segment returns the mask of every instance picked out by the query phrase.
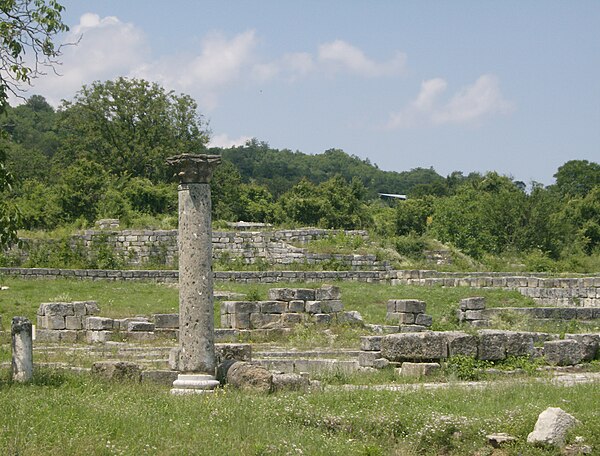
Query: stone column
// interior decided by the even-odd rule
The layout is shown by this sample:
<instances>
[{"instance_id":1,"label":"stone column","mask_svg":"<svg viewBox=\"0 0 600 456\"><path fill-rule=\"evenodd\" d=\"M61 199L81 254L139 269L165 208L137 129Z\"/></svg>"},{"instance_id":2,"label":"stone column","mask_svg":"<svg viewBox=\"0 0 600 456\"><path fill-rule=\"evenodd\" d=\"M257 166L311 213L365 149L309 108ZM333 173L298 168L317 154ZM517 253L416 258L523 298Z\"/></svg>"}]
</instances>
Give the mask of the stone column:
<instances>
[{"instance_id":1,"label":"stone column","mask_svg":"<svg viewBox=\"0 0 600 456\"><path fill-rule=\"evenodd\" d=\"M13 381L23 383L31 381L33 376L33 357L32 334L32 324L26 317L14 317L12 320L11 330L12 342L12 377Z\"/></svg>"},{"instance_id":2,"label":"stone column","mask_svg":"<svg viewBox=\"0 0 600 456\"><path fill-rule=\"evenodd\" d=\"M167 159L167 163L173 167L180 182L178 189L179 211L178 245L179 253L179 347L176 361L177 369L181 372L173 385L172 394L179 394L211 391L219 383L215 379L214 318L213 295L211 202L210 183L214 169L222 161L219 155L203 155L183 154Z\"/></svg>"}]
</instances>

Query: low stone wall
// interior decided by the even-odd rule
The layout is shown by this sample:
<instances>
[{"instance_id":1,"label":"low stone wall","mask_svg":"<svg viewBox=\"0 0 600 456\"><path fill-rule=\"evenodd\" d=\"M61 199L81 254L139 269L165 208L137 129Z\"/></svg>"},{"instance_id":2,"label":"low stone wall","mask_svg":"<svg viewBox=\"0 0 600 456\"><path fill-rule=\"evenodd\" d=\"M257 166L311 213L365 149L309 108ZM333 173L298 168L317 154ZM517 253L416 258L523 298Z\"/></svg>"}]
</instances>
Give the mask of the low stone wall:
<instances>
[{"instance_id":1,"label":"low stone wall","mask_svg":"<svg viewBox=\"0 0 600 456\"><path fill-rule=\"evenodd\" d=\"M318 289L290 288L275 288L269 290L269 301L226 301L221 304L221 327L237 329L258 329L287 328L304 323L314 323L324 325L332 323L362 323L362 319L357 312L344 312L340 289L334 286L324 286Z\"/></svg>"},{"instance_id":2,"label":"low stone wall","mask_svg":"<svg viewBox=\"0 0 600 456\"><path fill-rule=\"evenodd\" d=\"M543 306L600 307L600 277L587 276L574 278L560 277L552 277L542 273L528 274L518 273L446 273L434 271L408 270L410 271L395 271L389 274L396 276L391 279L392 284L401 284L425 286L457 287L461 286L477 288L501 288L518 291L525 296L530 297Z\"/></svg>"},{"instance_id":3,"label":"low stone wall","mask_svg":"<svg viewBox=\"0 0 600 456\"><path fill-rule=\"evenodd\" d=\"M432 324L432 316L425 314L426 308L426 302L417 300L403 300L393 299L387 301L387 307L386 320L399 324L399 332L419 332L428 329Z\"/></svg>"},{"instance_id":4,"label":"low stone wall","mask_svg":"<svg viewBox=\"0 0 600 456\"><path fill-rule=\"evenodd\" d=\"M351 231L315 229L301 229L297 230L249 231L214 231L212 242L213 260L225 263L234 258L246 264L253 264L261 261L273 265L290 265L296 263L313 265L324 263L335 263L347 270L389 270L387 263L378 261L375 255L318 254L309 252L304 248L292 244L304 245L311 241L322 239L342 233L368 239L367 231L360 230ZM129 266L152 265L176 265L178 259L177 230L88 230L80 234L73 235L69 241L73 249L79 249L90 254L101 246L109 249ZM23 239L30 250L41 244L55 242L51 240L41 240ZM28 248L12 250L11 255L17 256L22 263L28 256Z\"/></svg>"},{"instance_id":5,"label":"low stone wall","mask_svg":"<svg viewBox=\"0 0 600 456\"><path fill-rule=\"evenodd\" d=\"M559 335L542 333L488 330L479 330L475 335L459 331L439 332L400 333L383 336L369 336L361 337L361 353L358 360L362 367L374 367L387 365L382 360L394 363L439 361L459 355L474 357L481 360L500 361L512 356L525 356L535 358L543 358L549 365L572 365L596 359L599 355L600 334L566 334L564 340L559 340Z\"/></svg>"}]
</instances>

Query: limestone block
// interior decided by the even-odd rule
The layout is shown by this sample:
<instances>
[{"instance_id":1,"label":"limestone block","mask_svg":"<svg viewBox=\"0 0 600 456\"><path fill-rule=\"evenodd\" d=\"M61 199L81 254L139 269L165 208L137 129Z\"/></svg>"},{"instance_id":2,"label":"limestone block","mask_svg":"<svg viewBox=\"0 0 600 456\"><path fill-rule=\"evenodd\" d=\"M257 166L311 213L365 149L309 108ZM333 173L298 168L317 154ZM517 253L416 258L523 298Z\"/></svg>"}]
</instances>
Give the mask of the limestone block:
<instances>
[{"instance_id":1,"label":"limestone block","mask_svg":"<svg viewBox=\"0 0 600 456\"><path fill-rule=\"evenodd\" d=\"M442 359L447 357L448 350L447 345L447 341L442 333L427 332L421 333L403 333L387 335L382 338L381 343L381 348L382 356L391 361L420 360Z\"/></svg>"},{"instance_id":2,"label":"limestone block","mask_svg":"<svg viewBox=\"0 0 600 456\"><path fill-rule=\"evenodd\" d=\"M341 300L341 291L339 287L330 285L324 285L320 288L315 290L315 300Z\"/></svg>"},{"instance_id":3,"label":"limestone block","mask_svg":"<svg viewBox=\"0 0 600 456\"><path fill-rule=\"evenodd\" d=\"M86 329L94 331L108 330L112 330L114 325L114 320L109 318L101 317L95 317L94 316L86 318Z\"/></svg>"},{"instance_id":4,"label":"limestone block","mask_svg":"<svg viewBox=\"0 0 600 456\"><path fill-rule=\"evenodd\" d=\"M150 383L162 385L167 386L172 386L174 381L178 379L178 372L173 370L145 370L141 372L141 383Z\"/></svg>"},{"instance_id":5,"label":"limestone block","mask_svg":"<svg viewBox=\"0 0 600 456\"><path fill-rule=\"evenodd\" d=\"M397 312L387 312L386 315L385 320L391 322L398 323L400 318L401 313Z\"/></svg>"},{"instance_id":6,"label":"limestone block","mask_svg":"<svg viewBox=\"0 0 600 456\"><path fill-rule=\"evenodd\" d=\"M78 341L79 337L79 331L73 330L60 330L62 331L57 331L59 334L59 339L61 342L70 343L74 343Z\"/></svg>"},{"instance_id":7,"label":"limestone block","mask_svg":"<svg viewBox=\"0 0 600 456\"><path fill-rule=\"evenodd\" d=\"M424 301L414 300L396 300L396 311L399 312L420 313L424 313L426 309L426 304Z\"/></svg>"},{"instance_id":8,"label":"limestone block","mask_svg":"<svg viewBox=\"0 0 600 456\"><path fill-rule=\"evenodd\" d=\"M221 363L225 360L252 361L252 349L251 344L229 343L231 344L215 344L215 351L217 363Z\"/></svg>"},{"instance_id":9,"label":"limestone block","mask_svg":"<svg viewBox=\"0 0 600 456\"><path fill-rule=\"evenodd\" d=\"M91 373L96 376L110 380L119 381L123 381L125 380L137 382L141 381L141 369L137 364L129 362L117 361L100 361L102 362L97 362L92 365Z\"/></svg>"},{"instance_id":10,"label":"limestone block","mask_svg":"<svg viewBox=\"0 0 600 456\"><path fill-rule=\"evenodd\" d=\"M251 313L250 316L250 327L253 329L264 329L276 327L281 327L281 314L273 314L255 313Z\"/></svg>"},{"instance_id":11,"label":"limestone block","mask_svg":"<svg viewBox=\"0 0 600 456\"><path fill-rule=\"evenodd\" d=\"M231 327L238 329L250 329L251 325L250 320L250 313L235 313L231 315Z\"/></svg>"},{"instance_id":12,"label":"limestone block","mask_svg":"<svg viewBox=\"0 0 600 456\"><path fill-rule=\"evenodd\" d=\"M273 391L307 391L310 386L310 380L308 376L294 373L280 373L276 374L273 374Z\"/></svg>"},{"instance_id":13,"label":"limestone block","mask_svg":"<svg viewBox=\"0 0 600 456\"><path fill-rule=\"evenodd\" d=\"M65 328L68 330L79 330L83 329L83 317L81 316L66 316L65 319Z\"/></svg>"},{"instance_id":14,"label":"limestone block","mask_svg":"<svg viewBox=\"0 0 600 456\"><path fill-rule=\"evenodd\" d=\"M427 327L419 325L400 325L398 330L402 333L410 333L427 331L428 329Z\"/></svg>"},{"instance_id":15,"label":"limestone block","mask_svg":"<svg viewBox=\"0 0 600 456\"><path fill-rule=\"evenodd\" d=\"M45 321L43 327L50 330L62 330L66 329L65 316L57 315L45 315L44 318Z\"/></svg>"},{"instance_id":16,"label":"limestone block","mask_svg":"<svg viewBox=\"0 0 600 456\"><path fill-rule=\"evenodd\" d=\"M71 303L47 303L43 304L44 308L43 315L50 316L60 316L62 317L74 315L73 306Z\"/></svg>"},{"instance_id":17,"label":"limestone block","mask_svg":"<svg viewBox=\"0 0 600 456\"><path fill-rule=\"evenodd\" d=\"M448 356L450 357L459 355L477 357L478 351L478 337L464 332L456 331L449 331L443 333L447 340L448 348Z\"/></svg>"},{"instance_id":18,"label":"limestone block","mask_svg":"<svg viewBox=\"0 0 600 456\"><path fill-rule=\"evenodd\" d=\"M313 301L306 301L305 306L305 312L313 314L321 313L321 301L317 301L311 300Z\"/></svg>"},{"instance_id":19,"label":"limestone block","mask_svg":"<svg viewBox=\"0 0 600 456\"><path fill-rule=\"evenodd\" d=\"M273 377L272 373L263 367L246 362L235 362L227 371L226 379L227 383L233 387L238 388L242 390L261 393L270 393L273 389Z\"/></svg>"},{"instance_id":20,"label":"limestone block","mask_svg":"<svg viewBox=\"0 0 600 456\"><path fill-rule=\"evenodd\" d=\"M325 301L321 301L321 311L324 313L330 313L339 312L343 311L343 305L342 301L338 300L323 300Z\"/></svg>"},{"instance_id":21,"label":"limestone block","mask_svg":"<svg viewBox=\"0 0 600 456\"><path fill-rule=\"evenodd\" d=\"M397 313L398 317L398 320L399 324L415 324L415 315L414 313L400 312L401 313Z\"/></svg>"},{"instance_id":22,"label":"limestone block","mask_svg":"<svg viewBox=\"0 0 600 456\"><path fill-rule=\"evenodd\" d=\"M336 314L337 323L340 324L350 325L357 326L364 326L364 321L361 315L358 311L343 311L345 312L340 312Z\"/></svg>"},{"instance_id":23,"label":"limestone block","mask_svg":"<svg viewBox=\"0 0 600 456\"><path fill-rule=\"evenodd\" d=\"M179 314L176 313L172 314L154 314L153 317L155 328L160 329L166 328L170 328L175 329L179 327Z\"/></svg>"},{"instance_id":24,"label":"limestone block","mask_svg":"<svg viewBox=\"0 0 600 456\"><path fill-rule=\"evenodd\" d=\"M258 302L248 301L235 301L231 303L233 311L228 313L256 313L260 312L260 305Z\"/></svg>"},{"instance_id":25,"label":"limestone block","mask_svg":"<svg viewBox=\"0 0 600 456\"><path fill-rule=\"evenodd\" d=\"M298 313L285 313L281 315L281 320L282 326L286 327L290 327L294 326L303 322L303 315Z\"/></svg>"},{"instance_id":26,"label":"limestone block","mask_svg":"<svg viewBox=\"0 0 600 456\"><path fill-rule=\"evenodd\" d=\"M330 324L332 320L332 316L330 314L326 314L318 313L320 314L315 314L312 316L312 320L317 324L322 325L328 325Z\"/></svg>"},{"instance_id":27,"label":"limestone block","mask_svg":"<svg viewBox=\"0 0 600 456\"><path fill-rule=\"evenodd\" d=\"M359 353L358 358L358 362L360 366L365 367L373 367L376 360L382 358L381 351L364 351Z\"/></svg>"},{"instance_id":28,"label":"limestone block","mask_svg":"<svg viewBox=\"0 0 600 456\"><path fill-rule=\"evenodd\" d=\"M472 297L463 299L459 302L459 306L461 310L465 311L470 310L480 310L485 309L485 298L481 297Z\"/></svg>"},{"instance_id":29,"label":"limestone block","mask_svg":"<svg viewBox=\"0 0 600 456\"><path fill-rule=\"evenodd\" d=\"M86 333L86 343L104 343L112 340L113 336L113 331L102 331L88 330Z\"/></svg>"},{"instance_id":30,"label":"limestone block","mask_svg":"<svg viewBox=\"0 0 600 456\"><path fill-rule=\"evenodd\" d=\"M487 319L485 312L486 311L480 310L468 310L464 311L464 319L468 321L479 320L483 320Z\"/></svg>"},{"instance_id":31,"label":"limestone block","mask_svg":"<svg viewBox=\"0 0 600 456\"><path fill-rule=\"evenodd\" d=\"M360 336L360 346L361 350L366 351L381 351L381 341L384 336Z\"/></svg>"},{"instance_id":32,"label":"limestone block","mask_svg":"<svg viewBox=\"0 0 600 456\"><path fill-rule=\"evenodd\" d=\"M232 326L232 314L227 314L221 313L220 318L220 326L223 328L231 328Z\"/></svg>"},{"instance_id":33,"label":"limestone block","mask_svg":"<svg viewBox=\"0 0 600 456\"><path fill-rule=\"evenodd\" d=\"M507 338L506 331L488 330L481 330L478 332L479 340L479 359L492 361L506 359L506 346Z\"/></svg>"},{"instance_id":34,"label":"limestone block","mask_svg":"<svg viewBox=\"0 0 600 456\"><path fill-rule=\"evenodd\" d=\"M287 302L294 300L294 290L289 288L272 288L274 289L269 289L268 294L268 299L272 300L288 301Z\"/></svg>"},{"instance_id":35,"label":"limestone block","mask_svg":"<svg viewBox=\"0 0 600 456\"><path fill-rule=\"evenodd\" d=\"M433 375L440 370L440 363L423 363L403 362L401 366L400 373L401 376L412 377L420 377L429 376Z\"/></svg>"},{"instance_id":36,"label":"limestone block","mask_svg":"<svg viewBox=\"0 0 600 456\"><path fill-rule=\"evenodd\" d=\"M533 333L525 332L507 332L506 346L506 356L532 356L534 351L534 338Z\"/></svg>"},{"instance_id":37,"label":"limestone block","mask_svg":"<svg viewBox=\"0 0 600 456\"><path fill-rule=\"evenodd\" d=\"M297 313L304 312L304 305L305 305L304 301L300 301L299 299L294 299L288 303L288 312Z\"/></svg>"},{"instance_id":38,"label":"limestone block","mask_svg":"<svg viewBox=\"0 0 600 456\"><path fill-rule=\"evenodd\" d=\"M75 316L82 317L86 315L87 314L86 303L85 301L77 301L72 303L73 307L73 311Z\"/></svg>"},{"instance_id":39,"label":"limestone block","mask_svg":"<svg viewBox=\"0 0 600 456\"><path fill-rule=\"evenodd\" d=\"M129 321L127 327L127 331L130 332L142 331L146 332L150 332L154 331L155 327L155 325L154 324L147 321Z\"/></svg>"},{"instance_id":40,"label":"limestone block","mask_svg":"<svg viewBox=\"0 0 600 456\"><path fill-rule=\"evenodd\" d=\"M60 342L60 331L56 330L40 329L36 329L36 341L44 343L55 343Z\"/></svg>"},{"instance_id":41,"label":"limestone block","mask_svg":"<svg viewBox=\"0 0 600 456\"><path fill-rule=\"evenodd\" d=\"M300 288L298 289L294 289L293 292L293 299L308 301L313 301L316 299L315 296L316 294L314 289L306 289Z\"/></svg>"},{"instance_id":42,"label":"limestone block","mask_svg":"<svg viewBox=\"0 0 600 456\"><path fill-rule=\"evenodd\" d=\"M559 408L549 407L539 415L533 431L527 436L527 443L539 443L548 444L560 447L564 445L567 432L573 427L580 423L576 418Z\"/></svg>"},{"instance_id":43,"label":"limestone block","mask_svg":"<svg viewBox=\"0 0 600 456\"><path fill-rule=\"evenodd\" d=\"M37 314L39 315L36 315L36 324L38 329L45 329L45 317L41 315ZM1 325L1 317L0 319L0 327Z\"/></svg>"},{"instance_id":44,"label":"limestone block","mask_svg":"<svg viewBox=\"0 0 600 456\"><path fill-rule=\"evenodd\" d=\"M286 312L287 308L287 302L283 301L260 301L259 303L261 312L267 314L280 314Z\"/></svg>"},{"instance_id":45,"label":"limestone block","mask_svg":"<svg viewBox=\"0 0 600 456\"><path fill-rule=\"evenodd\" d=\"M548 364L561 366L570 365L574 365L580 363L584 358L585 351L583 346L578 341L571 339L567 339L563 340L549 341L544 343L544 356Z\"/></svg>"},{"instance_id":46,"label":"limestone block","mask_svg":"<svg viewBox=\"0 0 600 456\"><path fill-rule=\"evenodd\" d=\"M387 313L395 313L396 311L396 300L392 299L388 300L386 305Z\"/></svg>"},{"instance_id":47,"label":"limestone block","mask_svg":"<svg viewBox=\"0 0 600 456\"><path fill-rule=\"evenodd\" d=\"M600 354L599 350L600 346L600 334L565 334L565 339L570 339L575 340L581 344L581 348L583 357L582 360L585 361L590 361L595 359Z\"/></svg>"},{"instance_id":48,"label":"limestone block","mask_svg":"<svg viewBox=\"0 0 600 456\"><path fill-rule=\"evenodd\" d=\"M374 360L373 365L372 367L376 369L384 369L390 365L390 361L385 358L379 358Z\"/></svg>"},{"instance_id":49,"label":"limestone block","mask_svg":"<svg viewBox=\"0 0 600 456\"><path fill-rule=\"evenodd\" d=\"M96 301L87 301L86 303L85 301L86 311L86 315L97 315L100 313L100 309Z\"/></svg>"},{"instance_id":50,"label":"limestone block","mask_svg":"<svg viewBox=\"0 0 600 456\"><path fill-rule=\"evenodd\" d=\"M415 320L415 324L430 327L432 324L432 316L424 314L417 314Z\"/></svg>"}]
</instances>

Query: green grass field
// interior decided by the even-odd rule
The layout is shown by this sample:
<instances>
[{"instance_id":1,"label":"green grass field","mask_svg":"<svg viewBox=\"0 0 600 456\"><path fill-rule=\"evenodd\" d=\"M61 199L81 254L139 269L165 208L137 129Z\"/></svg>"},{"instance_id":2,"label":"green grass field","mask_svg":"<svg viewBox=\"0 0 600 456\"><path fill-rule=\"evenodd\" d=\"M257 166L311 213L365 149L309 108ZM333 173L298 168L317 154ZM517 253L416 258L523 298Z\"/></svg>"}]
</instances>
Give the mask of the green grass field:
<instances>
[{"instance_id":1,"label":"green grass field","mask_svg":"<svg viewBox=\"0 0 600 456\"><path fill-rule=\"evenodd\" d=\"M570 442L578 435L596 450L600 448L600 417L596 401L589 399L600 397L600 384L559 387L532 381L502 383L480 389L466 389L458 386L440 390L416 390L408 392L373 391L333 391L307 393L281 393L265 396L224 389L210 395L179 397L171 396L166 388L149 385L108 383L86 377L48 372L38 374L35 384L26 386L0 382L0 454L13 455L137 455L142 454L165 455L486 455L560 455L556 449L530 446L526 442L539 413L550 406L557 406L574 415L582 423L569 434ZM486 444L485 434L504 431L518 438L516 442L499 453Z\"/></svg>"}]
</instances>

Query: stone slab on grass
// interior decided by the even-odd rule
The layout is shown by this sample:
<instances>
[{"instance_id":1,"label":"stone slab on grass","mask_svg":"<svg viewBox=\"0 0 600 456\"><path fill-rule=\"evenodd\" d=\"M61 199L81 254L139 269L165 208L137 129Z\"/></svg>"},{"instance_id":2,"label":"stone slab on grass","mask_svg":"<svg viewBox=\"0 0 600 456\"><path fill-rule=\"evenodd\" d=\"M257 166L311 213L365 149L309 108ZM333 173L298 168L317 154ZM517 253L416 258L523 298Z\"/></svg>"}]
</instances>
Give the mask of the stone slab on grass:
<instances>
[{"instance_id":1,"label":"stone slab on grass","mask_svg":"<svg viewBox=\"0 0 600 456\"><path fill-rule=\"evenodd\" d=\"M381 345L382 356L391 361L426 360L434 360L447 358L448 350L447 340L443 333L427 332L422 332L418 333L403 333L387 335L382 338Z\"/></svg>"}]
</instances>

